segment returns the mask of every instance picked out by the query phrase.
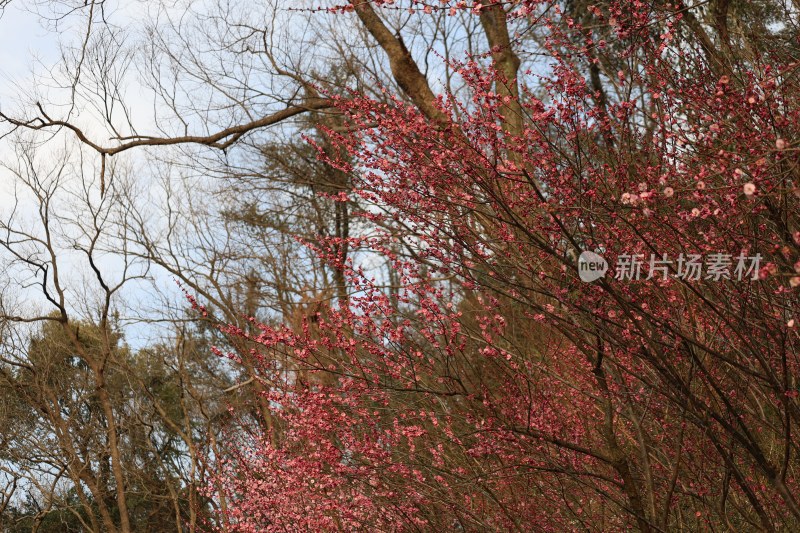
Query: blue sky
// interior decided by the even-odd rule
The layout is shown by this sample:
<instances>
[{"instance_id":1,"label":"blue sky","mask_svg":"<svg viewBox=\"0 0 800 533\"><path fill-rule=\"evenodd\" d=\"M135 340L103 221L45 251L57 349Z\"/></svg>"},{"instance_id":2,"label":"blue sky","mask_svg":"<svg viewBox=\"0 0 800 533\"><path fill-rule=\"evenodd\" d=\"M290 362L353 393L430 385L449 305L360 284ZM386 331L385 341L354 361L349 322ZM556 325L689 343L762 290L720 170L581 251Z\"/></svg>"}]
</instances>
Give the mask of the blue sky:
<instances>
[{"instance_id":1,"label":"blue sky","mask_svg":"<svg viewBox=\"0 0 800 533\"><path fill-rule=\"evenodd\" d=\"M9 81L26 77L29 72L33 59L52 60L57 56L58 50L56 36L46 31L39 22L39 17L35 14L23 9L23 5L13 1L4 11L0 20L0 80L2 80L2 94L6 95Z\"/></svg>"}]
</instances>

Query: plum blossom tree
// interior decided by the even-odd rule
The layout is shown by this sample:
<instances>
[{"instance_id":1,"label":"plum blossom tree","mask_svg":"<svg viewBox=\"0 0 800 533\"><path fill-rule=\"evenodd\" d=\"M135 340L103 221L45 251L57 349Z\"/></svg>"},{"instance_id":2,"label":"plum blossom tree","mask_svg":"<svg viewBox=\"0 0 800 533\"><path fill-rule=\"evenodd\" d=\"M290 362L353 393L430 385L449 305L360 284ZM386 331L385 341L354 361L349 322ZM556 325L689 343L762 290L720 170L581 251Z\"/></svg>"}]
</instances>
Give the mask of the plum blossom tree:
<instances>
[{"instance_id":1,"label":"plum blossom tree","mask_svg":"<svg viewBox=\"0 0 800 533\"><path fill-rule=\"evenodd\" d=\"M351 295L294 329L258 324L259 334L228 327L227 332L261 344L261 367L276 374L266 395L283 428L277 441L252 432L235 439L224 482L232 504L227 519L230 530L561 530L790 529L798 526L798 357L796 264L800 251L796 150L798 108L793 7L718 1L701 8L676 1L412 3L402 7L428 16L477 16L489 48L441 67L464 81L467 92L435 94L398 35L388 31L376 11L402 9L393 2L358 3L333 10L353 11L387 55L404 97L380 101L358 93L330 97L351 127L327 132L348 158L320 150L321 158L352 177L353 190L338 199L360 198L363 234L349 236L348 247L386 260L394 274L387 283L361 261L332 252L342 244L335 237L316 245L319 256L345 270ZM612 271L592 284L580 281L578 256L587 250L609 259ZM745 26L758 11L780 19L761 37ZM524 70L520 58L536 54L547 58ZM274 350L293 362L291 367L274 365Z\"/></svg>"}]
</instances>

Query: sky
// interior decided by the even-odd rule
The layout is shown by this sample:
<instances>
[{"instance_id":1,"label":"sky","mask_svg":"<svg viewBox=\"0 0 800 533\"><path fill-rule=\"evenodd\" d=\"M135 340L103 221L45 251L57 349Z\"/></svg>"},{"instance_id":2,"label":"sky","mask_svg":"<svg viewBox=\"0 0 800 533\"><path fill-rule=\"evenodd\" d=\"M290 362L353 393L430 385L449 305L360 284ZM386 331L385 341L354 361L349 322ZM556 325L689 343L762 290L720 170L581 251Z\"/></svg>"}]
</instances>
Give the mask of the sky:
<instances>
[{"instance_id":1,"label":"sky","mask_svg":"<svg viewBox=\"0 0 800 533\"><path fill-rule=\"evenodd\" d=\"M86 19L85 12L80 11L67 18L57 32L37 14L23 8L27 5L33 5L33 0L13 0L0 19L0 110L11 112L23 109L30 114L38 97L29 96L31 87L42 93L41 100L50 114L57 118L64 118L64 108L53 104L53 100L64 101L63 94L70 96L69 90L54 91L47 88L48 84L42 81L32 86L34 65L39 74L48 73L47 69L60 64L59 38L80 48L85 30ZM113 0L105 4L111 23L128 39L126 43L143 56L147 55L146 47L141 46L142 40L147 40L143 20L154 13L146 12L147 2ZM138 133L159 135L153 115L154 93L143 88L142 71L129 66L123 75L127 87L123 99L130 107ZM144 184L155 195L157 187L150 187L155 169L142 150L136 149L114 157L116 161L123 159L131 163L137 183ZM70 120L77 123L98 144L112 145L109 130L100 125L98 117L79 105ZM126 306L148 309L157 305L153 291L144 283L131 283L123 299ZM275 91L282 94L282 89L271 87L272 78L261 79L262 73L249 71L249 64L245 60L242 65L224 63L225 70L231 68L231 76L251 76L247 83L253 83L258 90ZM59 150L63 153L74 154L73 147L67 141L75 141L71 132L62 131L48 146L43 158L46 164L58 164ZM8 169L0 168L0 217L5 217L14 203L11 195L15 181ZM179 307L186 303L176 286L171 274L155 269L150 272L156 279L156 283L170 298L174 295L173 305ZM164 23L171 14L178 20L183 9L190 5L193 10L203 11L203 1L186 0L188 1L164 2L170 7L164 12L158 11L159 22ZM255 9L259 13L250 13L247 0L234 1L230 4L236 4L235 16L252 17L256 24L275 24L275 20L266 16L271 11ZM70 275L92 278L85 256L76 255L75 259L64 260L64 269ZM20 287L24 284L18 282L11 292L22 301L36 298L46 307L50 306L43 299L40 287L31 283L29 277L27 293ZM304 34L302 24L296 28L288 23L278 23L278 37L294 52L292 37ZM210 96L202 91L179 92L177 98L189 99L187 103L179 99L180 108L197 101L201 110ZM99 155L85 149L82 167L90 177L99 174ZM146 344L147 329L143 326L129 329L127 337L128 342L134 345ZM10 142L0 140L0 163L15 164L17 156L9 149ZM184 115L193 132L203 132L202 121L208 122L206 115ZM4 271L4 251L0 248L0 284L14 281L14 272ZM102 270L112 273L120 269L121 261L110 255L105 258ZM200 28L215 35L214 19L200 17ZM29 213L22 213L35 219L37 202L32 200L21 210ZM192 54L212 45L203 41L201 35L199 46L186 46ZM224 91L225 87L216 91L206 90L224 103L228 96L220 96ZM75 291L83 296L88 292L79 281L74 280ZM281 103L269 101L268 96L261 98L250 91L249 96L275 106ZM82 78L89 86L92 80L87 67L82 72ZM39 2L41 6L66 5L70 2ZM166 80L169 81L169 64L163 62L159 66L164 68ZM223 109L219 119L224 127L227 116ZM344 24L339 29L346 34L350 25ZM168 112L164 112L167 119L159 124L170 125ZM202 79L200 85L207 88L211 84ZM216 66L207 53L211 66ZM97 202L99 192L92 197ZM215 82L224 84L224 80L214 80ZM190 83L186 85L190 89L194 86ZM63 72L58 78L65 79ZM225 34L226 26L220 30ZM300 22L305 18L297 17Z\"/></svg>"},{"instance_id":2,"label":"sky","mask_svg":"<svg viewBox=\"0 0 800 533\"><path fill-rule=\"evenodd\" d=\"M75 32L54 32L46 27L47 22L37 14L28 10L22 1L12 2L0 15L0 110L11 111L30 106L30 100L24 97L29 94L33 78L33 69L40 73L58 63L60 58L59 39L67 35L74 36ZM18 272L14 273L4 270L0 275L0 286L4 288L4 297L13 299L31 309L52 307L43 301L40 289L33 287L23 288L19 280L25 278ZM0 168L0 216L6 216L15 202L14 190L19 188L13 175L6 168ZM68 279L75 278L71 284L78 290L81 284L76 279L85 273L85 257L65 254L61 258ZM14 166L19 157L12 151L10 142L0 141L0 164ZM149 306L146 291L141 283L130 285L133 292L124 297L132 303L141 299L144 306ZM141 328L129 328L127 341L135 347L146 342L147 333ZM122 262L108 255L104 260L103 270L113 275ZM22 219L35 219L35 205L25 205L23 200L23 206L17 209ZM152 106L136 95L127 103ZM140 124L147 126L150 113L142 113ZM160 285L168 288L173 284L170 279L160 280ZM51 143L55 150L63 147L63 142ZM116 12L114 16L125 16L125 13ZM96 163L93 159L89 165ZM40 86L36 89L43 91Z\"/></svg>"},{"instance_id":3,"label":"sky","mask_svg":"<svg viewBox=\"0 0 800 533\"><path fill-rule=\"evenodd\" d=\"M58 54L57 36L47 31L40 22L38 15L23 9L23 4L13 1L4 11L0 20L0 98L8 95L9 88L14 82L28 77L32 63L37 59L48 63L54 61Z\"/></svg>"}]
</instances>

